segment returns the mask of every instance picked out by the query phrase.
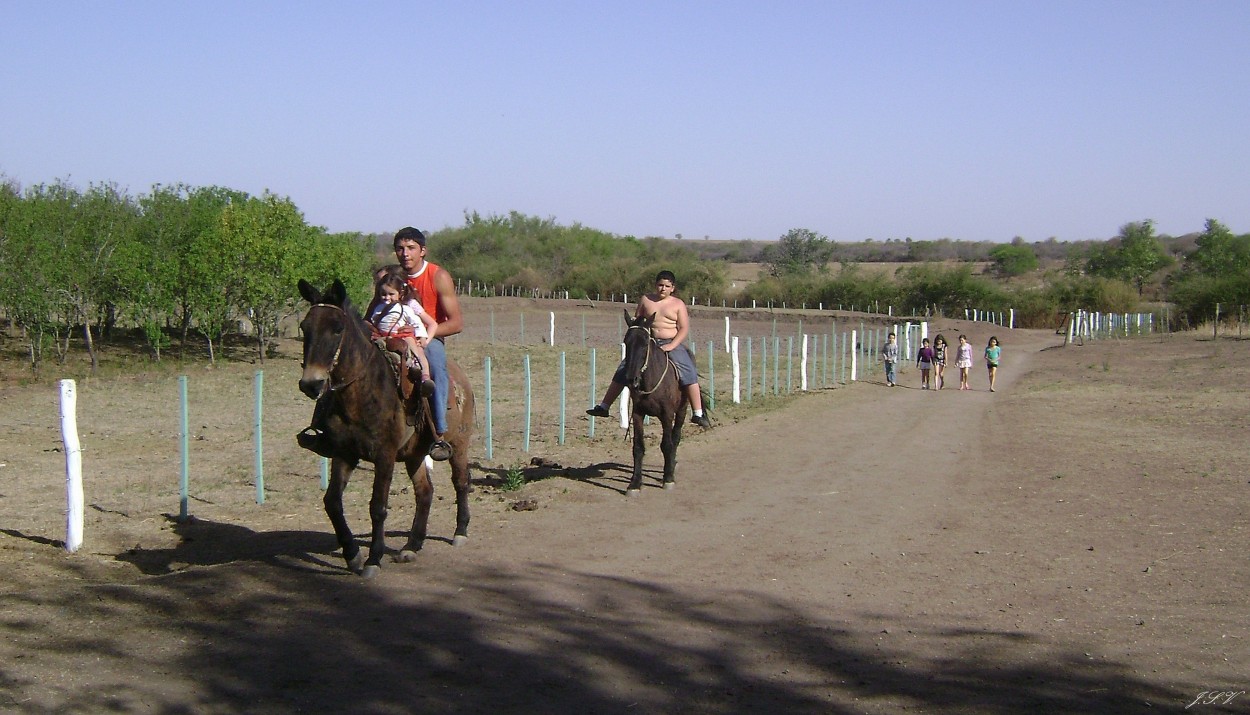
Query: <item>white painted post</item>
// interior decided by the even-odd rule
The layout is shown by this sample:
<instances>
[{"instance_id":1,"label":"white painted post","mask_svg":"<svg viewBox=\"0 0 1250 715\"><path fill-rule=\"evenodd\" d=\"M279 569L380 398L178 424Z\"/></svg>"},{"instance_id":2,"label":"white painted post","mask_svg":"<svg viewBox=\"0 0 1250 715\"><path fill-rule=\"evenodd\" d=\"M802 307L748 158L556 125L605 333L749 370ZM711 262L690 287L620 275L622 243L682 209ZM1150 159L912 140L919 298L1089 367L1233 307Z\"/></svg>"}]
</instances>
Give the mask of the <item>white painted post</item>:
<instances>
[{"instance_id":1,"label":"white painted post","mask_svg":"<svg viewBox=\"0 0 1250 715\"><path fill-rule=\"evenodd\" d=\"M66 537L64 547L67 552L74 553L79 549L83 541L84 497L81 468L81 453L76 421L76 386L73 380L66 379L60 381L62 435L66 460L67 490L67 518Z\"/></svg>"},{"instance_id":2,"label":"white painted post","mask_svg":"<svg viewBox=\"0 0 1250 715\"><path fill-rule=\"evenodd\" d=\"M1014 307L1009 310L1009 322L1008 329L1014 329Z\"/></svg>"},{"instance_id":3,"label":"white painted post","mask_svg":"<svg viewBox=\"0 0 1250 715\"><path fill-rule=\"evenodd\" d=\"M850 355L851 359L850 366L850 379L852 383L857 380L857 356L858 350L856 346L858 345L856 330L851 330L851 348Z\"/></svg>"},{"instance_id":4,"label":"white painted post","mask_svg":"<svg viewBox=\"0 0 1250 715\"><path fill-rule=\"evenodd\" d=\"M739 336L733 336L731 343L731 360L733 375L732 400L736 404L741 403L741 373L739 355Z\"/></svg>"},{"instance_id":5,"label":"white painted post","mask_svg":"<svg viewBox=\"0 0 1250 715\"><path fill-rule=\"evenodd\" d=\"M729 316L725 316L725 349L727 353L731 351L730 338L730 320Z\"/></svg>"},{"instance_id":6,"label":"white painted post","mask_svg":"<svg viewBox=\"0 0 1250 715\"><path fill-rule=\"evenodd\" d=\"M630 403L630 389L627 387L622 389L620 400L620 408L619 421L621 429L627 429L629 425ZM622 341L620 345L621 349L621 360L623 361L625 357L625 345Z\"/></svg>"},{"instance_id":7,"label":"white painted post","mask_svg":"<svg viewBox=\"0 0 1250 715\"><path fill-rule=\"evenodd\" d=\"M555 320L555 315L554 311L550 311L549 344L550 346L554 346Z\"/></svg>"},{"instance_id":8,"label":"white painted post","mask_svg":"<svg viewBox=\"0 0 1250 715\"><path fill-rule=\"evenodd\" d=\"M806 333L802 335L800 368L801 370L800 391L808 391L808 383L807 379L808 371L808 351L809 337Z\"/></svg>"}]
</instances>

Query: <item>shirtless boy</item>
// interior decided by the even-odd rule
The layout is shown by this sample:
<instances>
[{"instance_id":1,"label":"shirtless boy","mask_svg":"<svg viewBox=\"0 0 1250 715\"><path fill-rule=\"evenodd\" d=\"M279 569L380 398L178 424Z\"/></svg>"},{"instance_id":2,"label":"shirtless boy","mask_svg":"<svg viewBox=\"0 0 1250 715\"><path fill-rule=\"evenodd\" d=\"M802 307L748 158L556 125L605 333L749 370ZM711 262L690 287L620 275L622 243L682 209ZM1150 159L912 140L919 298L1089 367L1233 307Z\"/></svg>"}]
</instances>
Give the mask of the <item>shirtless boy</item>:
<instances>
[{"instance_id":1,"label":"shirtless boy","mask_svg":"<svg viewBox=\"0 0 1250 715\"><path fill-rule=\"evenodd\" d=\"M710 423L703 411L700 391L693 356L686 344L689 328L689 316L686 303L672 294L675 288L675 275L670 271L665 270L657 274L654 293L644 295L640 300L634 317L655 317L651 333L664 351L668 352L678 370L679 382L686 392L693 411L692 422L705 429L710 428ZM623 362L614 375L601 403L588 410L587 415L603 417L610 416L609 408L624 388Z\"/></svg>"}]
</instances>

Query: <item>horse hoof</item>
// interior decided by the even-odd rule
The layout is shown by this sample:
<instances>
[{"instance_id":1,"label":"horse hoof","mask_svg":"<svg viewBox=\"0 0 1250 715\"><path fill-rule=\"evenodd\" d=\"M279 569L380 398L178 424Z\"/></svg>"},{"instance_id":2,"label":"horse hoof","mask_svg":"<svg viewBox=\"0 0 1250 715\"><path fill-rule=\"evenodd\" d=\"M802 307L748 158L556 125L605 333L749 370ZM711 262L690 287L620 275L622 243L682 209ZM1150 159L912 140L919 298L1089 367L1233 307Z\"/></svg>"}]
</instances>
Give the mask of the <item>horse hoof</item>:
<instances>
[{"instance_id":1,"label":"horse hoof","mask_svg":"<svg viewBox=\"0 0 1250 715\"><path fill-rule=\"evenodd\" d=\"M641 496L641 489L628 489L626 493L628 497L632 498Z\"/></svg>"},{"instance_id":2,"label":"horse hoof","mask_svg":"<svg viewBox=\"0 0 1250 715\"><path fill-rule=\"evenodd\" d=\"M662 487L666 490L671 490L675 488L675 482L665 482Z\"/></svg>"},{"instance_id":3,"label":"horse hoof","mask_svg":"<svg viewBox=\"0 0 1250 715\"><path fill-rule=\"evenodd\" d=\"M362 553L358 553L353 557L347 560L347 566L352 572L359 575L362 571L364 563L364 557Z\"/></svg>"},{"instance_id":4,"label":"horse hoof","mask_svg":"<svg viewBox=\"0 0 1250 715\"><path fill-rule=\"evenodd\" d=\"M404 549L395 554L394 561L397 563L411 563L416 561L417 555L415 551L408 549Z\"/></svg>"},{"instance_id":5,"label":"horse hoof","mask_svg":"<svg viewBox=\"0 0 1250 715\"><path fill-rule=\"evenodd\" d=\"M462 535L458 534L453 537L452 542L453 547L463 546L467 543L468 539L467 535Z\"/></svg>"},{"instance_id":6,"label":"horse hoof","mask_svg":"<svg viewBox=\"0 0 1250 715\"><path fill-rule=\"evenodd\" d=\"M380 567L375 564L370 564L365 566L360 573L361 576L366 579L371 579L377 576L380 572Z\"/></svg>"}]
</instances>

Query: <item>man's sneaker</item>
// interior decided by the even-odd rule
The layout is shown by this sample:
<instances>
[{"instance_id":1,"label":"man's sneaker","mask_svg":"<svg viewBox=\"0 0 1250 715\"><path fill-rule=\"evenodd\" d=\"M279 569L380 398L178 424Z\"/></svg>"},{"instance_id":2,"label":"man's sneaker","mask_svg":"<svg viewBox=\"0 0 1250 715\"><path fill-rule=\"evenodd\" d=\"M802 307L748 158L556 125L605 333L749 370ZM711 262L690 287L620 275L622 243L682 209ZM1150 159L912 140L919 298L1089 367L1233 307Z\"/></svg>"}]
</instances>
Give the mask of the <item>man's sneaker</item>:
<instances>
[{"instance_id":1,"label":"man's sneaker","mask_svg":"<svg viewBox=\"0 0 1250 715\"><path fill-rule=\"evenodd\" d=\"M706 415L707 414L697 415L692 413L690 419L692 423L699 426L704 429L711 429L711 424Z\"/></svg>"},{"instance_id":2,"label":"man's sneaker","mask_svg":"<svg viewBox=\"0 0 1250 715\"><path fill-rule=\"evenodd\" d=\"M610 413L608 409L601 405L596 405L592 408L585 411L589 416L599 417L610 417Z\"/></svg>"},{"instance_id":3,"label":"man's sneaker","mask_svg":"<svg viewBox=\"0 0 1250 715\"><path fill-rule=\"evenodd\" d=\"M445 440L437 440L431 447L429 455L434 461L447 461L452 455L452 448Z\"/></svg>"}]
</instances>

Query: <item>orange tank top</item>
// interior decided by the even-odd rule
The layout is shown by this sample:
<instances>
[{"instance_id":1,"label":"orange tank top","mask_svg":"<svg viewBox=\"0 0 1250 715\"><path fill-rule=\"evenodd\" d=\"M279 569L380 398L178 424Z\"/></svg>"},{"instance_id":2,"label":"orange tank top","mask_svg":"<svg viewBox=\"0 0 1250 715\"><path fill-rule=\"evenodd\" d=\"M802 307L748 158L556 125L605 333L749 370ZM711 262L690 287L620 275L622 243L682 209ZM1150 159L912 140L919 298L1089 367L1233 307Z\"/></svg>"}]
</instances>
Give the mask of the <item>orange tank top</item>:
<instances>
[{"instance_id":1,"label":"orange tank top","mask_svg":"<svg viewBox=\"0 0 1250 715\"><path fill-rule=\"evenodd\" d=\"M424 268L418 274L408 276L407 281L414 292L423 309L432 316L437 323L445 322L448 317L443 308L434 280L436 275L442 269L437 265L426 261Z\"/></svg>"}]
</instances>

